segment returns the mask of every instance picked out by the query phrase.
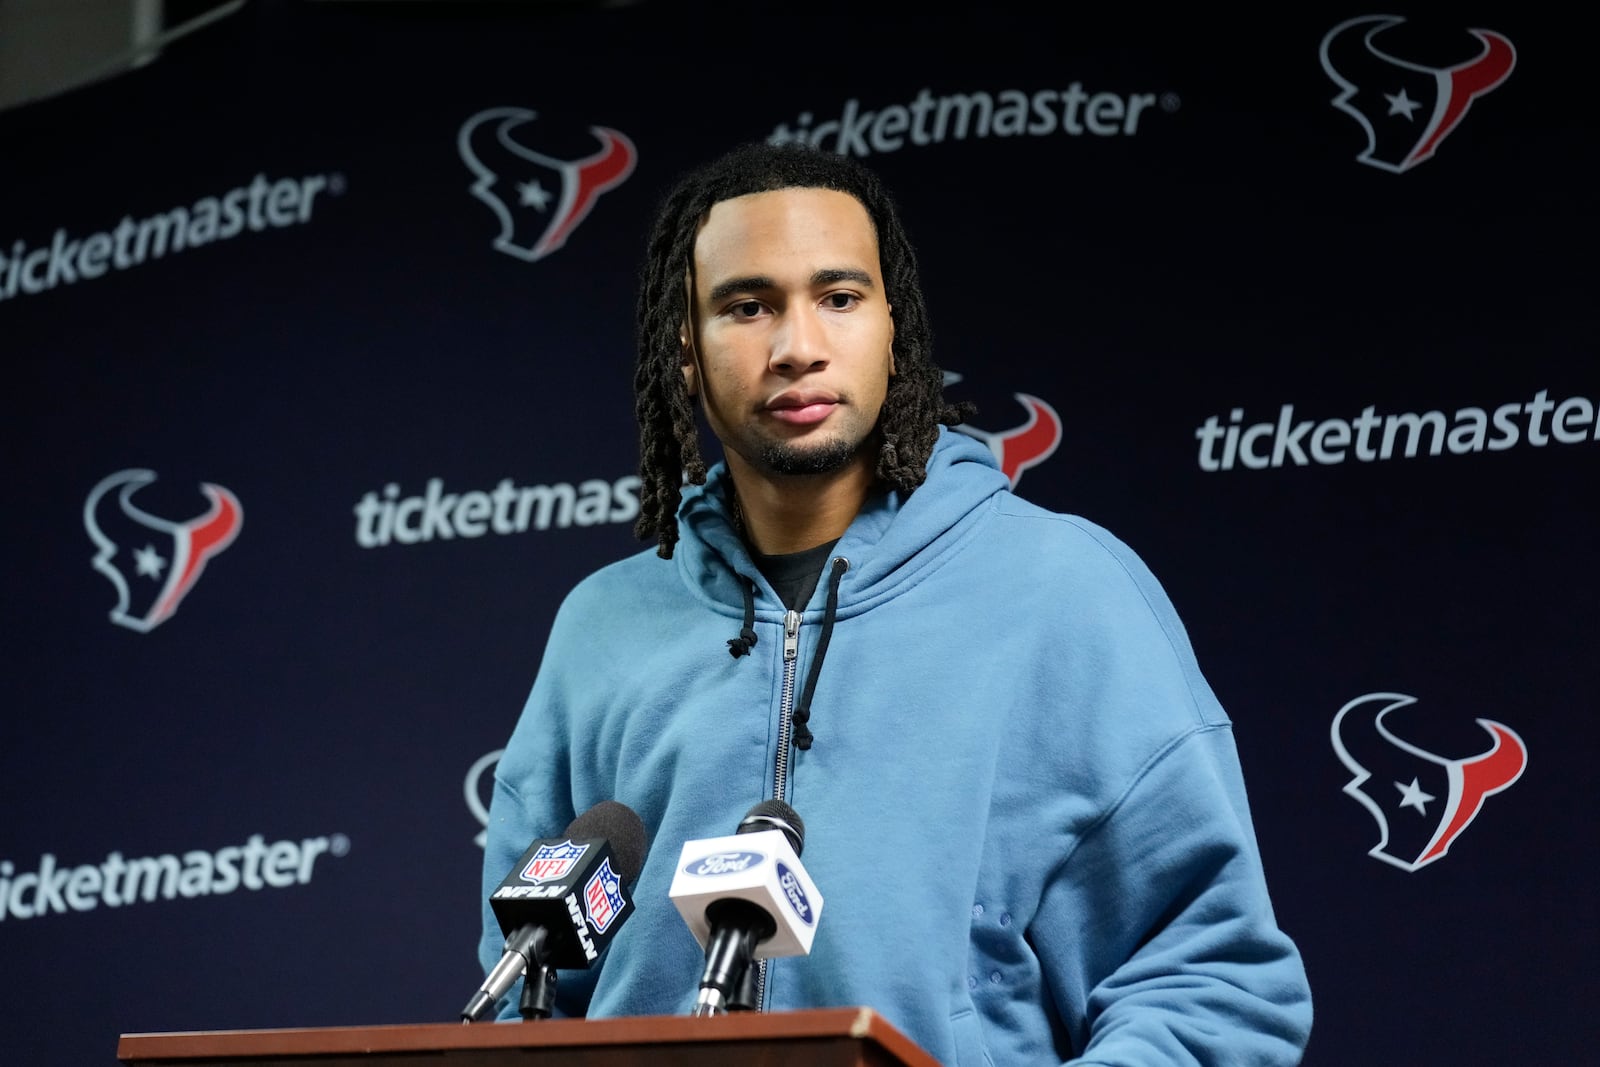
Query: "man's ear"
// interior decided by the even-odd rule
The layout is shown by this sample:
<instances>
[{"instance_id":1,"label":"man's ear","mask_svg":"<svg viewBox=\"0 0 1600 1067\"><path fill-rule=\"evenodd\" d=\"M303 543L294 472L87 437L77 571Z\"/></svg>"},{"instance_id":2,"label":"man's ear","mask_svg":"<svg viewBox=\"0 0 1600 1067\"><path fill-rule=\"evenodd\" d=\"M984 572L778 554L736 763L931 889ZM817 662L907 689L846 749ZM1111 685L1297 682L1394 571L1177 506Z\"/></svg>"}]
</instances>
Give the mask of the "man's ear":
<instances>
[{"instance_id":1,"label":"man's ear","mask_svg":"<svg viewBox=\"0 0 1600 1067\"><path fill-rule=\"evenodd\" d=\"M894 335L894 329L893 308L890 304L890 328L889 341L890 349L889 374L892 378L897 373L894 358L894 351L893 347Z\"/></svg>"},{"instance_id":2,"label":"man's ear","mask_svg":"<svg viewBox=\"0 0 1600 1067\"><path fill-rule=\"evenodd\" d=\"M686 394L691 397L697 396L698 387L697 371L686 328L680 328L680 363L684 379Z\"/></svg>"}]
</instances>

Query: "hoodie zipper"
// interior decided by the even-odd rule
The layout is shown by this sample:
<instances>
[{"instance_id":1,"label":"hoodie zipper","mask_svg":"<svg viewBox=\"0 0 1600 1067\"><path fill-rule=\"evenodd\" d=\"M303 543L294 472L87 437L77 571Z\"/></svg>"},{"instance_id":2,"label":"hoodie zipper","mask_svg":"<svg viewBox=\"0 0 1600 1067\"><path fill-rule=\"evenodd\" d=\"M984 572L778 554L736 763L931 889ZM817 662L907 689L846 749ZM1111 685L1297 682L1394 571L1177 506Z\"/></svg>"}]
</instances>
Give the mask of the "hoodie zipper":
<instances>
[{"instance_id":1,"label":"hoodie zipper","mask_svg":"<svg viewBox=\"0 0 1600 1067\"><path fill-rule=\"evenodd\" d=\"M780 702L780 725L774 772L773 798L786 801L786 796L793 728L792 717L799 642L800 612L791 609L786 611L784 618L783 663ZM766 1011L766 986L768 959L756 960L754 1010Z\"/></svg>"},{"instance_id":2,"label":"hoodie zipper","mask_svg":"<svg viewBox=\"0 0 1600 1067\"><path fill-rule=\"evenodd\" d=\"M780 702L780 726L775 763L773 798L786 801L787 784L793 730L792 717L799 642L798 636L801 619L801 613L790 608L784 616L783 666Z\"/></svg>"},{"instance_id":3,"label":"hoodie zipper","mask_svg":"<svg viewBox=\"0 0 1600 1067\"><path fill-rule=\"evenodd\" d=\"M797 670L801 613L790 608L784 615L783 667L780 701L780 725L777 751L775 755L773 797L785 802L790 771L790 752L797 730L794 686ZM834 556L829 567L827 600L823 620L823 627L804 694L799 698L804 706L798 710L802 720L809 718L810 704L825 650L832 631L841 579L850 566L847 557ZM767 960L757 960L754 1005L756 1010L765 1011L767 994ZM801 746L809 749L812 738L808 731L801 734ZM797 728L805 731L803 721Z\"/></svg>"}]
</instances>

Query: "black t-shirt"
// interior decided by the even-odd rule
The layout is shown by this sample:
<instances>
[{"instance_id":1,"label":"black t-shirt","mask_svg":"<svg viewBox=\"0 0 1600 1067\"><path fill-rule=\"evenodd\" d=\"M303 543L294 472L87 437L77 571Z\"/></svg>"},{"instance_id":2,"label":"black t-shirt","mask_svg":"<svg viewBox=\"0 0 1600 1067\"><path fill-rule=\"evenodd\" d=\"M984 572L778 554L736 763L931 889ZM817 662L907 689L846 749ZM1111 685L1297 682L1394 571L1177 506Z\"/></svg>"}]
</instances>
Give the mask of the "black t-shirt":
<instances>
[{"instance_id":1,"label":"black t-shirt","mask_svg":"<svg viewBox=\"0 0 1600 1067\"><path fill-rule=\"evenodd\" d=\"M788 608L792 610L802 610L810 598L834 547L838 543L836 539L810 549L792 553L766 555L751 551L752 559Z\"/></svg>"}]
</instances>

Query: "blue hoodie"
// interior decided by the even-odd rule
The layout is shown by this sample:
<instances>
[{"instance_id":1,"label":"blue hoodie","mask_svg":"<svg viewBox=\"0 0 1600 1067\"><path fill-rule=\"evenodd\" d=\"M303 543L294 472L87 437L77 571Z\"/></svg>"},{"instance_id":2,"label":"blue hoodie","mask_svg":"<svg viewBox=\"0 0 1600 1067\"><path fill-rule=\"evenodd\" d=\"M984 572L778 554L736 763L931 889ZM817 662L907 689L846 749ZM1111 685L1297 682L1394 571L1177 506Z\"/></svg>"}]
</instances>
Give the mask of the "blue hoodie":
<instances>
[{"instance_id":1,"label":"blue hoodie","mask_svg":"<svg viewBox=\"0 0 1600 1067\"><path fill-rule=\"evenodd\" d=\"M694 1002L705 954L667 896L683 843L731 834L750 807L779 790L806 825L802 860L825 900L810 955L767 962L764 1011L858 1005L873 1008L944 1064L976 1067L1046 1064L1297 1064L1309 1035L1312 1005L1302 960L1271 907L1229 721L1199 670L1180 620L1156 579L1126 545L1090 521L1044 510L1014 495L987 447L943 429L922 488L873 497L840 540L798 626L798 653L785 686L784 609L729 522L725 467L685 494L679 513L681 539L670 562L646 549L582 580L561 605L530 698L499 762L486 839L485 899L533 839L554 836L597 802L616 799L640 814L651 844L632 894L637 907L593 970L560 973L559 1016L688 1015ZM486 903L480 956L486 970L500 959L504 938ZM794 711L809 687L808 749L790 746ZM744 656L729 652L746 623L757 639ZM499 1014L516 1019L517 989Z\"/></svg>"}]
</instances>

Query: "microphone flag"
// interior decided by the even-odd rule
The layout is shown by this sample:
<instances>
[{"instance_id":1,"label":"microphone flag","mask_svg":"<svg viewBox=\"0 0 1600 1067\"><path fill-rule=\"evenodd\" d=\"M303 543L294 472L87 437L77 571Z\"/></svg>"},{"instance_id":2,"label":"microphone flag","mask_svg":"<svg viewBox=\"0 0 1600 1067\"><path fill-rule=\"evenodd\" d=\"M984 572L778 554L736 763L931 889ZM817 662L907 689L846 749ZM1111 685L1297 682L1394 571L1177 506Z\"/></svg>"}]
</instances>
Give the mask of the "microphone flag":
<instances>
[{"instance_id":1,"label":"microphone flag","mask_svg":"<svg viewBox=\"0 0 1600 1067\"><path fill-rule=\"evenodd\" d=\"M624 886L625 871L621 871L608 838L563 838L536 840L491 895L490 905L502 931L507 937L528 924L542 925L549 931L543 962L558 969L590 968L611 941L633 904Z\"/></svg>"},{"instance_id":2,"label":"microphone flag","mask_svg":"<svg viewBox=\"0 0 1600 1067\"><path fill-rule=\"evenodd\" d=\"M786 833L776 829L689 841L683 846L668 894L702 948L706 948L713 924L706 909L717 901L746 900L767 912L775 922L775 933L755 946L752 958L759 959L806 955L810 952L824 898L803 867Z\"/></svg>"}]
</instances>

